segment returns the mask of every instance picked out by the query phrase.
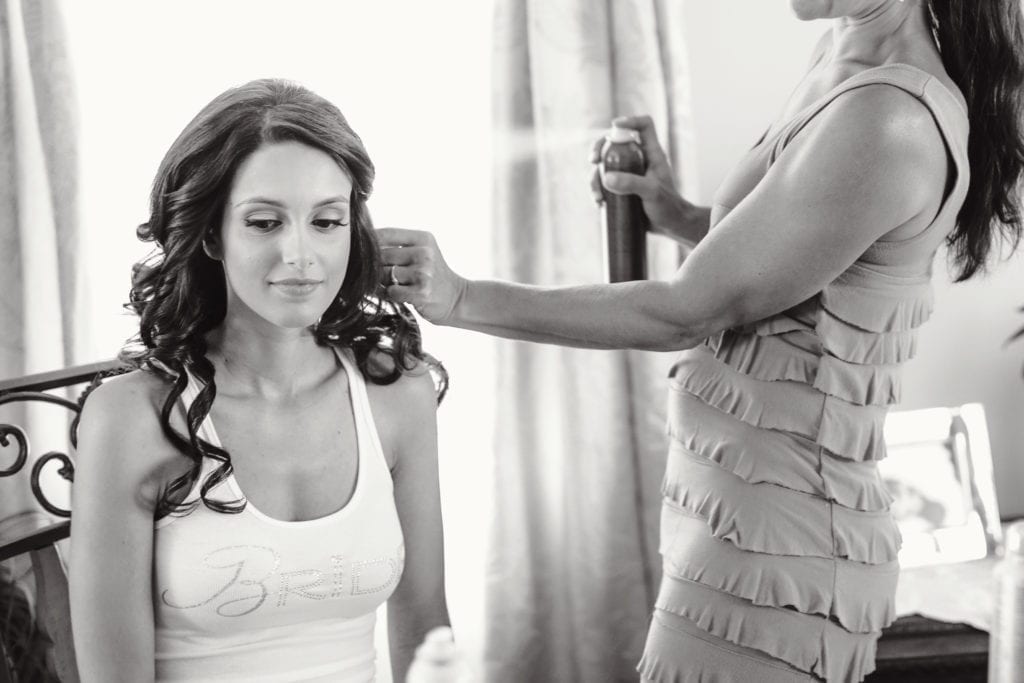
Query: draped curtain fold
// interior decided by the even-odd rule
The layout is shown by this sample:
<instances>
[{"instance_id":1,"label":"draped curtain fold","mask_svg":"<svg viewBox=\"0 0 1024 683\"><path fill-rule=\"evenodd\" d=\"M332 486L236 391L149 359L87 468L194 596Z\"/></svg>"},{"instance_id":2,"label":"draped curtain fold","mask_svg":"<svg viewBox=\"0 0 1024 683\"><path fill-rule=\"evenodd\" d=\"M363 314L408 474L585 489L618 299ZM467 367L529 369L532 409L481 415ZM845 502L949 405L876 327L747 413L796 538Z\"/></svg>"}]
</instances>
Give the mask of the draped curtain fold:
<instances>
[{"instance_id":1,"label":"draped curtain fold","mask_svg":"<svg viewBox=\"0 0 1024 683\"><path fill-rule=\"evenodd\" d=\"M672 354L581 350L501 341L498 352L498 387L495 450L495 510L487 568L485 666L487 682L634 681L660 574L657 540L660 482L666 451L664 392ZM493 81L495 262L500 278L540 284L575 284L601 281L603 269L599 215L588 189L590 146L617 115L650 113L679 178L692 184L694 163L681 0L495 0ZM649 239L649 278L666 277L679 264L679 250L659 238Z\"/></svg>"},{"instance_id":2,"label":"draped curtain fold","mask_svg":"<svg viewBox=\"0 0 1024 683\"><path fill-rule=\"evenodd\" d=\"M73 312L75 305L78 248L76 112L60 0L0 0L0 379L61 368L74 362ZM26 407L0 406L0 422L27 427L35 457L52 448L67 452L67 411L31 403ZM33 507L25 468L21 475L0 480L0 520ZM15 448L0 446L0 469L11 466Z\"/></svg>"}]
</instances>

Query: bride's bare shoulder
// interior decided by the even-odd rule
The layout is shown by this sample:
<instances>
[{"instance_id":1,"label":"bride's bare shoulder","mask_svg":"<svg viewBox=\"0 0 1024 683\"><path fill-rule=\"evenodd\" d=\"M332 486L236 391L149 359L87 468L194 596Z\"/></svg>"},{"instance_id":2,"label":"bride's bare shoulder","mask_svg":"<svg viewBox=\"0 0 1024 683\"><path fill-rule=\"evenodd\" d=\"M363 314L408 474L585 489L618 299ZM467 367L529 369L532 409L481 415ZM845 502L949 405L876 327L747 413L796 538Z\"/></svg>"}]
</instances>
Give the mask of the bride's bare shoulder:
<instances>
[{"instance_id":1,"label":"bride's bare shoulder","mask_svg":"<svg viewBox=\"0 0 1024 683\"><path fill-rule=\"evenodd\" d=\"M168 382L151 371L138 369L106 379L94 390L88 396L83 407L83 418L95 416L100 420L112 414L122 421L131 418L136 418L144 422L161 406L168 393L170 386Z\"/></svg>"},{"instance_id":2,"label":"bride's bare shoulder","mask_svg":"<svg viewBox=\"0 0 1024 683\"><path fill-rule=\"evenodd\" d=\"M115 468L124 474L133 473L143 480L181 459L180 454L166 438L161 421L161 411L172 387L168 381L147 370L134 370L125 374L107 379L89 394L83 406L78 429L78 461L87 467ZM175 408L172 412L172 425L178 423L180 416Z\"/></svg>"}]
</instances>

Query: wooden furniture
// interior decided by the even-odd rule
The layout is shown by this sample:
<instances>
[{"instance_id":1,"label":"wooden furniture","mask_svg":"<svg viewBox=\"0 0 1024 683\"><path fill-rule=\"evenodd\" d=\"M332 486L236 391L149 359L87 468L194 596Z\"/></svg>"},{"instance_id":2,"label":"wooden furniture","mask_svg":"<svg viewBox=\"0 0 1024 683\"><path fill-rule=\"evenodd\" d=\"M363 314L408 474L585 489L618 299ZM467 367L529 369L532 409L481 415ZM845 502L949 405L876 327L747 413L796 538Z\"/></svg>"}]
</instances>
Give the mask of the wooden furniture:
<instances>
[{"instance_id":1,"label":"wooden furniture","mask_svg":"<svg viewBox=\"0 0 1024 683\"><path fill-rule=\"evenodd\" d=\"M19 516L25 519L58 520L42 524L13 538L0 539L0 683L52 682L78 683L69 615L66 567L59 542L68 537L70 530L70 512L48 501L40 485L40 476L49 462L56 460L61 464L58 474L70 482L73 478L73 462L68 454L52 451L34 459L30 477L32 491L39 504L51 517L39 513ZM74 432L83 399L100 378L125 371L118 363L112 361L81 366L9 380L0 381L0 406L34 401L60 405L73 413L70 440L74 446ZM19 472L31 461L30 440L19 425L0 423L0 477L9 477ZM88 383L75 401L47 392ZM10 453L15 450L13 464L6 464Z\"/></svg>"},{"instance_id":2,"label":"wooden furniture","mask_svg":"<svg viewBox=\"0 0 1024 683\"><path fill-rule=\"evenodd\" d=\"M987 683L989 634L964 624L952 624L914 615L902 617L885 630L878 644L875 672L864 679L866 683Z\"/></svg>"}]
</instances>

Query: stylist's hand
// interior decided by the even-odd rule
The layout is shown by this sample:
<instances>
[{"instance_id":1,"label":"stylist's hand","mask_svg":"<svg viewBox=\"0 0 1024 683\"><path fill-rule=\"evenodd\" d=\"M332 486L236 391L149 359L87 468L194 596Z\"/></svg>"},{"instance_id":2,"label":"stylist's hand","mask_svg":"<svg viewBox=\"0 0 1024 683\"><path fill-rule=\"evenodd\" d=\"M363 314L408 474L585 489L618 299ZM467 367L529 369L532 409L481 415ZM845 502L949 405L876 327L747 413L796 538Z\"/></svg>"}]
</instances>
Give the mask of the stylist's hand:
<instances>
[{"instance_id":1,"label":"stylist's hand","mask_svg":"<svg viewBox=\"0 0 1024 683\"><path fill-rule=\"evenodd\" d=\"M641 198L644 210L653 232L671 237L681 232L683 223L689 218L692 205L678 193L675 177L666 155L658 142L653 120L647 115L628 117L620 117L613 120L615 126L638 131L647 163L647 172L642 176L630 173L610 171L602 174L600 167L601 150L604 143L604 137L599 138L592 147L590 160L595 166L591 181L591 189L597 202L602 202L604 195L602 187L609 192L622 195L635 194Z\"/></svg>"},{"instance_id":2,"label":"stylist's hand","mask_svg":"<svg viewBox=\"0 0 1024 683\"><path fill-rule=\"evenodd\" d=\"M388 294L396 301L411 303L423 317L435 324L444 324L449 321L467 285L466 280L451 270L445 261L432 234L424 231L395 228L380 228L376 232L381 248L384 267L381 280L387 287Z\"/></svg>"}]
</instances>

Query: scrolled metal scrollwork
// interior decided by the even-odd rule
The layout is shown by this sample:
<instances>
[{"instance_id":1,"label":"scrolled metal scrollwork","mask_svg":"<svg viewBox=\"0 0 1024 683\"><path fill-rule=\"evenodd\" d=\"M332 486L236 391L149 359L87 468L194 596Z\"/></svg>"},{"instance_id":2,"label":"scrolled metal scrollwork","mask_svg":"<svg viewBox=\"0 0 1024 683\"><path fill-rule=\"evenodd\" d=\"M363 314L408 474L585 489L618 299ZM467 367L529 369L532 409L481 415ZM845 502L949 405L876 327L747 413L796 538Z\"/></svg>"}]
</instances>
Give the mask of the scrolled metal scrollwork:
<instances>
[{"instance_id":1,"label":"scrolled metal scrollwork","mask_svg":"<svg viewBox=\"0 0 1024 683\"><path fill-rule=\"evenodd\" d=\"M50 513L65 518L70 517L70 511L54 504L46 497L39 482L42 471L46 464L55 459L59 459L63 463L57 474L68 481L72 481L74 465L69 456L52 450L36 460L30 474L30 484L32 492L39 504ZM30 443L24 430L20 426L0 423L0 445L10 447L10 441L7 437L12 436L17 443L18 451L13 465L0 471L0 477L13 476L23 469L29 459L30 451ZM81 403L48 393L36 391L16 391L0 395L0 405L18 402L40 402L59 405L73 412L76 422L81 409Z\"/></svg>"},{"instance_id":2,"label":"scrolled metal scrollwork","mask_svg":"<svg viewBox=\"0 0 1024 683\"><path fill-rule=\"evenodd\" d=\"M18 451L15 457L13 465L7 468L0 469L0 477L5 477L12 476L21 470L27 461L29 450L28 438L23 429L16 425L0 423L0 447L6 449L11 447L11 441L9 437L13 437L17 444Z\"/></svg>"},{"instance_id":3,"label":"scrolled metal scrollwork","mask_svg":"<svg viewBox=\"0 0 1024 683\"><path fill-rule=\"evenodd\" d=\"M33 494L42 507L52 514L61 517L70 518L71 511L55 505L47 499L40 484L40 478L45 465L54 460L58 460L63 464L57 472L65 481L72 482L74 477L74 464L67 454L56 451L50 451L37 459L33 466L30 477L30 483Z\"/></svg>"},{"instance_id":4,"label":"scrolled metal scrollwork","mask_svg":"<svg viewBox=\"0 0 1024 683\"><path fill-rule=\"evenodd\" d=\"M130 368L116 360L110 360L11 379L0 380L0 405L22 402L40 402L53 404L66 408L73 416L69 426L70 446L77 449L77 426L86 397L106 378L127 372ZM33 494L41 507L56 516L67 518L71 516L70 511L54 504L46 498L39 481L43 470L56 459L61 463L58 473L65 481L72 482L74 477L74 463L69 454L57 451L50 451L36 459L30 473L30 484ZM8 450L13 446L17 447L14 463L0 471L0 477L9 477L18 473L31 461L31 443L25 430L17 425L0 423L0 451ZM77 394L77 401L46 392L59 388L83 385L88 385Z\"/></svg>"}]
</instances>

